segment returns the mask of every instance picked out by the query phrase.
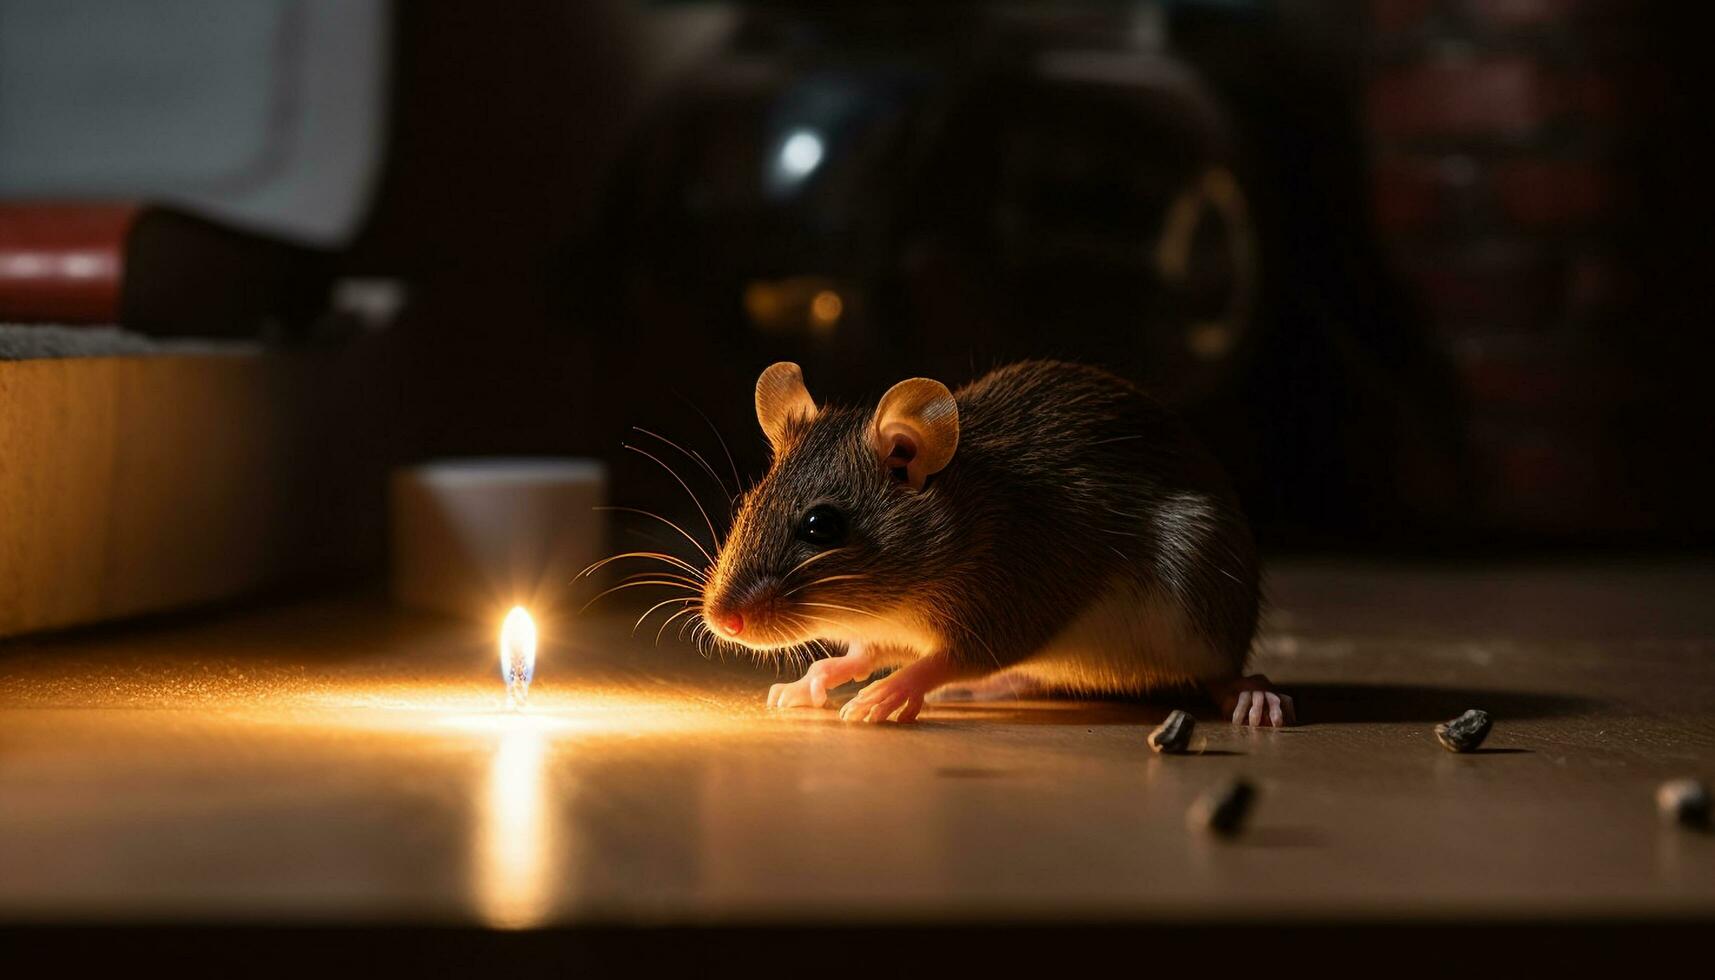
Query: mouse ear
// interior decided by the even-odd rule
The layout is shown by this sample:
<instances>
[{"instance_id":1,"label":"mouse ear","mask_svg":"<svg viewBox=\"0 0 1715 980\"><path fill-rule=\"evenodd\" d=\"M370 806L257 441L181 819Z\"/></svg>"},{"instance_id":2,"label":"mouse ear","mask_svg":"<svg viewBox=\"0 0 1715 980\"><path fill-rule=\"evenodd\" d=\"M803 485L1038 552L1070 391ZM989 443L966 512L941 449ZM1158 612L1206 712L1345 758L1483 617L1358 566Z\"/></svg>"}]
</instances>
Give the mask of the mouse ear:
<instances>
[{"instance_id":1,"label":"mouse ear","mask_svg":"<svg viewBox=\"0 0 1715 980\"><path fill-rule=\"evenodd\" d=\"M777 362L762 372L756 384L755 393L756 410L760 425L777 455L781 451L790 428L814 417L819 410L804 385L800 366L791 362Z\"/></svg>"},{"instance_id":2,"label":"mouse ear","mask_svg":"<svg viewBox=\"0 0 1715 980\"><path fill-rule=\"evenodd\" d=\"M912 378L896 384L881 398L872 421L871 437L876 452L895 479L919 490L929 477L944 468L953 458L959 439L958 407L950 391L940 382L925 378Z\"/></svg>"}]
</instances>

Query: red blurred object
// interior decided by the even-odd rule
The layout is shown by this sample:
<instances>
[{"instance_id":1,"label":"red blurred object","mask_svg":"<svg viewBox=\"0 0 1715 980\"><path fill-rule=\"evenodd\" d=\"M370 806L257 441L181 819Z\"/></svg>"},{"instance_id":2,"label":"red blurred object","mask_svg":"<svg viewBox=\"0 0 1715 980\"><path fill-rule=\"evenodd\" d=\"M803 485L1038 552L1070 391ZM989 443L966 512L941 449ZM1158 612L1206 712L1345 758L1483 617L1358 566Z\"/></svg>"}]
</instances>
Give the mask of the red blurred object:
<instances>
[{"instance_id":1,"label":"red blurred object","mask_svg":"<svg viewBox=\"0 0 1715 980\"><path fill-rule=\"evenodd\" d=\"M148 335L188 337L282 337L302 334L324 314L337 254L242 230L173 208L140 203L0 202L0 321L18 324L114 324Z\"/></svg>"},{"instance_id":2,"label":"red blurred object","mask_svg":"<svg viewBox=\"0 0 1715 980\"><path fill-rule=\"evenodd\" d=\"M30 203L0 203L0 320L19 322L87 323L114 323L119 320L127 240L140 208L132 204Z\"/></svg>"}]
</instances>

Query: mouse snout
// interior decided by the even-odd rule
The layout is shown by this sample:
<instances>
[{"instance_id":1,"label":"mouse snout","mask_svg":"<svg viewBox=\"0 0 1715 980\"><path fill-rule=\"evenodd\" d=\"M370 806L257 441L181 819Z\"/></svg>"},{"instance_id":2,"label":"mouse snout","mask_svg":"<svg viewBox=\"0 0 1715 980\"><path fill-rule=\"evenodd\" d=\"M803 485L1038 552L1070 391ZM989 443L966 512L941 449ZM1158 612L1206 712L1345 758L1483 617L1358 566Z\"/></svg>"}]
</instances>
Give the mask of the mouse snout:
<instances>
[{"instance_id":1,"label":"mouse snout","mask_svg":"<svg viewBox=\"0 0 1715 980\"><path fill-rule=\"evenodd\" d=\"M717 633L729 638L737 638L745 634L748 623L753 634L760 618L754 602L747 602L742 597L726 595L711 599L705 599L702 616Z\"/></svg>"},{"instance_id":2,"label":"mouse snout","mask_svg":"<svg viewBox=\"0 0 1715 980\"><path fill-rule=\"evenodd\" d=\"M712 618L719 629L729 636L737 637L743 633L745 620L741 612L735 611L716 613Z\"/></svg>"},{"instance_id":3,"label":"mouse snout","mask_svg":"<svg viewBox=\"0 0 1715 980\"><path fill-rule=\"evenodd\" d=\"M718 635L750 644L768 644L778 631L773 606L776 600L774 583L768 582L729 592L725 590L704 602L703 617Z\"/></svg>"}]
</instances>

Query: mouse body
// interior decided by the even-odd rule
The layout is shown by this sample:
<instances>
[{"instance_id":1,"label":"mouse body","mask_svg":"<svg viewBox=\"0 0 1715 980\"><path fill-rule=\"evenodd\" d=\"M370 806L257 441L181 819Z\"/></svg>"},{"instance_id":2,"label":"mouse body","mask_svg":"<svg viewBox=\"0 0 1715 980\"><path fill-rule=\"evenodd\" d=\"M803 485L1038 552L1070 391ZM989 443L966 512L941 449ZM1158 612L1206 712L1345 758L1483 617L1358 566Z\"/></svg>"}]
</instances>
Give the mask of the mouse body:
<instances>
[{"instance_id":1,"label":"mouse body","mask_svg":"<svg viewBox=\"0 0 1715 980\"><path fill-rule=\"evenodd\" d=\"M1281 725L1293 722L1292 699L1243 674L1258 625L1261 581L1252 535L1224 473L1172 413L1130 382L1094 366L1030 360L998 369L955 392L929 378L902 380L870 408L816 405L796 364L778 363L765 370L756 385L756 414L774 452L770 469L743 497L701 592L701 616L716 636L754 651L781 651L824 640L845 645L845 654L814 661L801 679L771 688L770 707L823 706L830 688L895 667L842 706L843 718L862 721L912 721L932 693L945 689L995 695L1026 690L1088 695L1137 694L1165 688L1204 686L1238 723Z\"/></svg>"}]
</instances>

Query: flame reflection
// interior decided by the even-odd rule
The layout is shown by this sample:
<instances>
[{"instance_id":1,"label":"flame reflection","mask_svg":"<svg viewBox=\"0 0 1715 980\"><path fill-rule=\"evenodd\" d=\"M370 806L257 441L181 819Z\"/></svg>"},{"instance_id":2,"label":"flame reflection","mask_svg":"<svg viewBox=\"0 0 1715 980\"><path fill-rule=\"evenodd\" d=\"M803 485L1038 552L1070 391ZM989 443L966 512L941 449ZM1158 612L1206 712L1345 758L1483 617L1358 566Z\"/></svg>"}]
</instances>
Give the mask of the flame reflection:
<instances>
[{"instance_id":1,"label":"flame reflection","mask_svg":"<svg viewBox=\"0 0 1715 980\"><path fill-rule=\"evenodd\" d=\"M489 924L502 928L525 928L545 921L554 897L550 872L557 864L558 842L549 810L547 777L550 737L542 727L528 724L528 718L517 718L521 724L505 726L488 770L487 789L480 809L476 848L476 891L482 916Z\"/></svg>"}]
</instances>

